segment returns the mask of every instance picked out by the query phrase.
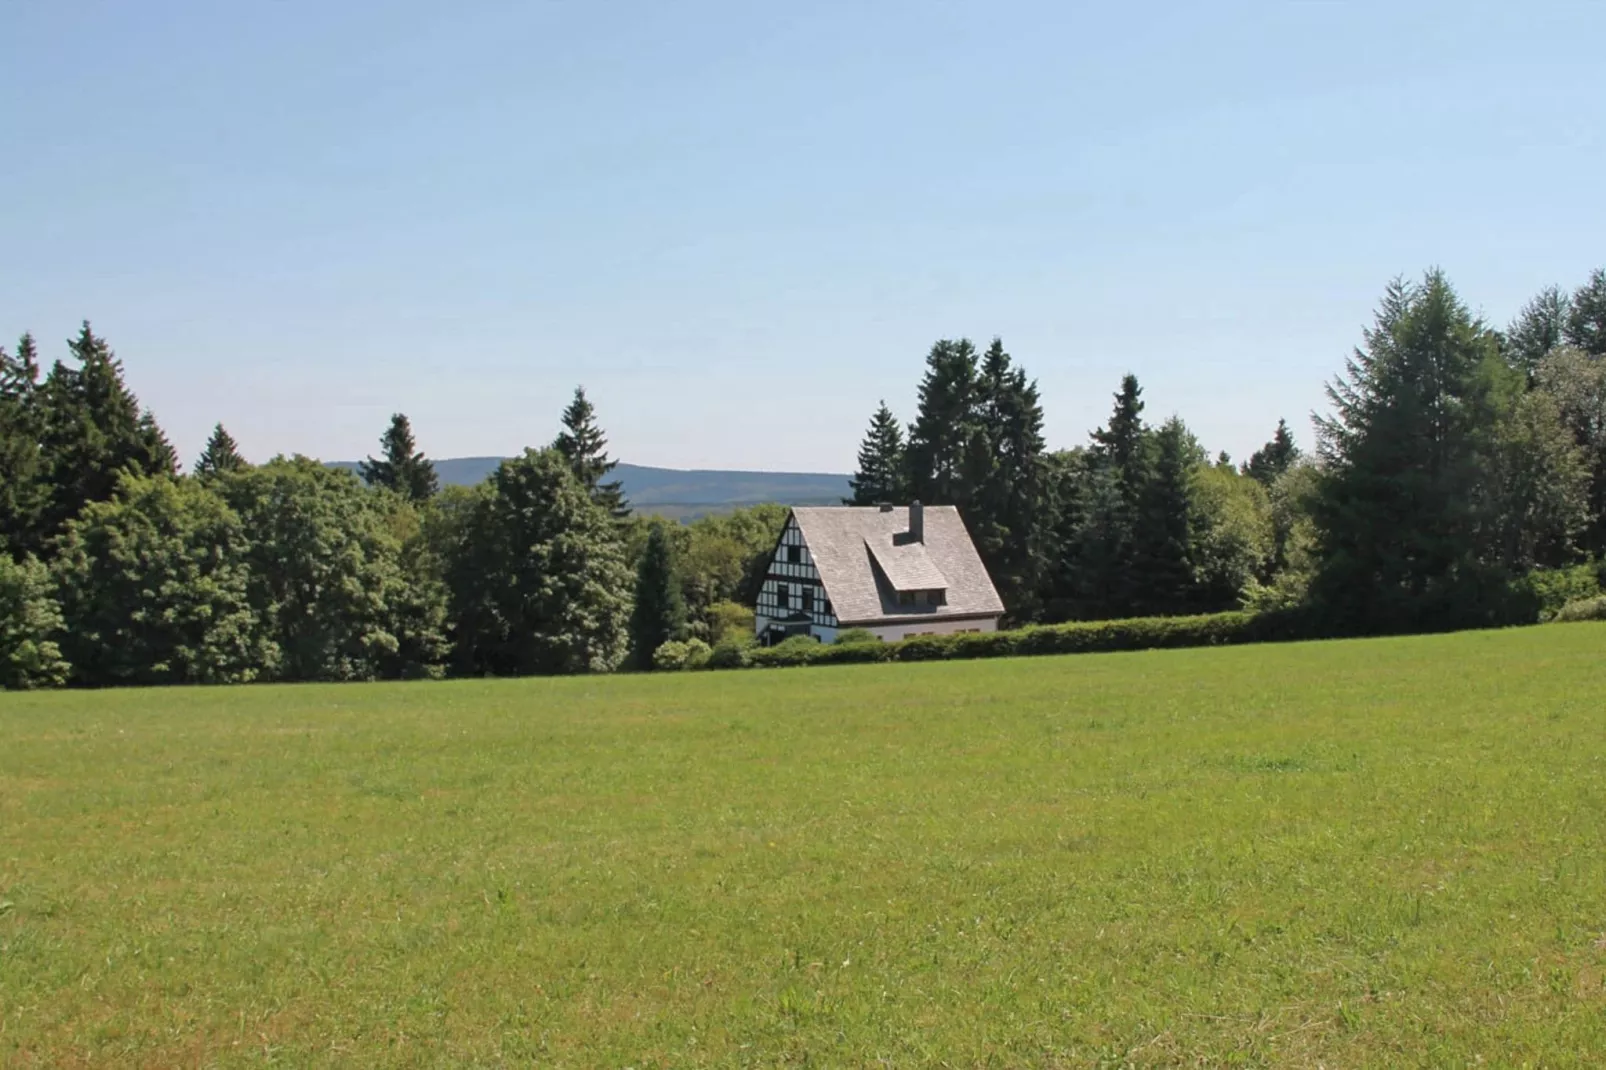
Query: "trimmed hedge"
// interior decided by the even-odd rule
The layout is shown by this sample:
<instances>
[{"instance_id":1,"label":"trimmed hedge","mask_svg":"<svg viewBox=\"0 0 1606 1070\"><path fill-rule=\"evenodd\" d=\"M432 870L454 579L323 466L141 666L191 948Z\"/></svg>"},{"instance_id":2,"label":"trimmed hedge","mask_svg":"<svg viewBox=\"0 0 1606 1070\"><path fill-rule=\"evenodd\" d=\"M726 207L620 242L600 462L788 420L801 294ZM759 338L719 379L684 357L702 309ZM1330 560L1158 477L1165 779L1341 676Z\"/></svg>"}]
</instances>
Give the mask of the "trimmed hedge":
<instances>
[{"instance_id":1,"label":"trimmed hedge","mask_svg":"<svg viewBox=\"0 0 1606 1070\"><path fill-rule=\"evenodd\" d=\"M1199 616L1078 622L987 633L922 636L891 643L869 642L822 644L805 637L794 637L772 648L718 649L708 668L768 667L970 659L1017 656L1126 651L1284 641L1319 637L1306 614L1294 610L1264 613L1230 612Z\"/></svg>"}]
</instances>

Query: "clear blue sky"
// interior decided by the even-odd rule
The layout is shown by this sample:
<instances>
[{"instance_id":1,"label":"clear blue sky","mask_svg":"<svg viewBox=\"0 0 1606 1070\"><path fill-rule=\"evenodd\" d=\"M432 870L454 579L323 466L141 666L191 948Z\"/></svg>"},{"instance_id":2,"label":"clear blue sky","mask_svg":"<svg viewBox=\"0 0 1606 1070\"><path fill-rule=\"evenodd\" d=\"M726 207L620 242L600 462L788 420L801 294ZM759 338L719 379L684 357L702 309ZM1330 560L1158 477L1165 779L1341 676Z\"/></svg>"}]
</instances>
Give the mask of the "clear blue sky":
<instances>
[{"instance_id":1,"label":"clear blue sky","mask_svg":"<svg viewBox=\"0 0 1606 1070\"><path fill-rule=\"evenodd\" d=\"M1209 446L1242 456L1287 415L1301 435L1389 277L1442 265L1473 306L1500 323L1549 282L1573 285L1606 260L1606 4L1528 2L1082 5L1053 2L664 3L339 1L260 4L92 0L0 4L0 334L37 333L53 357L82 318L94 320L188 461L220 418L254 460L282 451L345 459L370 452L391 411L405 411L432 455L504 454L549 440L573 384L584 382L624 460L670 465L845 471L878 398L908 417L926 349L939 336L1000 336L1042 385L1052 445L1076 445L1105 415L1120 374L1138 373L1155 419L1179 411Z\"/></svg>"}]
</instances>

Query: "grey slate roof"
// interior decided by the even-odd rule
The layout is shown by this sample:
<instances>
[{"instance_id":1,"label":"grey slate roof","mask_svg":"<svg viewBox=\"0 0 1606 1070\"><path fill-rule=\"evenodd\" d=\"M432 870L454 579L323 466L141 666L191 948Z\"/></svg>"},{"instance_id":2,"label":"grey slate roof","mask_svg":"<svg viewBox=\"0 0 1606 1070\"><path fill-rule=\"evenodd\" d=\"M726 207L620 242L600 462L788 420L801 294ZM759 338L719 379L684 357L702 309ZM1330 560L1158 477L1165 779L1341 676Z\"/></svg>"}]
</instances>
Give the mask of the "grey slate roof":
<instances>
[{"instance_id":1,"label":"grey slate roof","mask_svg":"<svg viewBox=\"0 0 1606 1070\"><path fill-rule=\"evenodd\" d=\"M894 620L899 622L1002 615L1004 608L956 508L949 506L924 506L924 542L919 544L895 542L895 537L909 531L909 511L905 506L883 511L878 507L797 507L792 511L839 622L845 627ZM899 606L894 583L907 589L946 588L945 606ZM876 563L888 580L878 579Z\"/></svg>"},{"instance_id":2,"label":"grey slate roof","mask_svg":"<svg viewBox=\"0 0 1606 1070\"><path fill-rule=\"evenodd\" d=\"M922 591L934 589L947 589L947 579L931 560L922 543L889 544L884 540L866 538L866 543L873 559L894 591Z\"/></svg>"}]
</instances>

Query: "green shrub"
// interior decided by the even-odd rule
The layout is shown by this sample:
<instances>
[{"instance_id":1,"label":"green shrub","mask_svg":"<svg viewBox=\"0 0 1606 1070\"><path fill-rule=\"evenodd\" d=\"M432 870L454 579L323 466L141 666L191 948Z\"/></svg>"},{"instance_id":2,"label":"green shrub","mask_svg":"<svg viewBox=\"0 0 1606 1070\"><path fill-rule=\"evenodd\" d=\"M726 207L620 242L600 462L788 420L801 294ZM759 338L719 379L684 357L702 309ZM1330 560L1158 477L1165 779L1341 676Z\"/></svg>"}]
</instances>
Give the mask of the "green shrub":
<instances>
[{"instance_id":1,"label":"green shrub","mask_svg":"<svg viewBox=\"0 0 1606 1070\"><path fill-rule=\"evenodd\" d=\"M721 601L709 606L705 614L711 636L716 644L731 640L751 639L754 629L754 610L732 601Z\"/></svg>"},{"instance_id":2,"label":"green shrub","mask_svg":"<svg viewBox=\"0 0 1606 1070\"><path fill-rule=\"evenodd\" d=\"M686 668L689 655L689 643L676 640L670 640L660 645L654 652L652 658L652 666L656 671L679 671Z\"/></svg>"},{"instance_id":3,"label":"green shrub","mask_svg":"<svg viewBox=\"0 0 1606 1070\"><path fill-rule=\"evenodd\" d=\"M749 667L750 655L757 645L751 636L726 638L714 646L704 667L711 669L737 669Z\"/></svg>"},{"instance_id":4,"label":"green shrub","mask_svg":"<svg viewBox=\"0 0 1606 1070\"><path fill-rule=\"evenodd\" d=\"M860 643L879 643L883 640L868 629L860 627L841 630L834 641L836 645L848 645Z\"/></svg>"},{"instance_id":5,"label":"green shrub","mask_svg":"<svg viewBox=\"0 0 1606 1070\"><path fill-rule=\"evenodd\" d=\"M1590 563L1569 568L1540 570L1531 573L1521 581L1537 604L1539 619L1546 620L1554 618L1567 606L1601 597L1603 593L1600 581L1599 566Z\"/></svg>"},{"instance_id":6,"label":"green shrub","mask_svg":"<svg viewBox=\"0 0 1606 1070\"><path fill-rule=\"evenodd\" d=\"M19 563L0 545L0 688L18 690L61 685L66 682L69 668L55 639L63 627L62 615L52 589L51 578L45 566L30 556Z\"/></svg>"},{"instance_id":7,"label":"green shrub","mask_svg":"<svg viewBox=\"0 0 1606 1070\"><path fill-rule=\"evenodd\" d=\"M769 667L802 665L812 663L824 647L813 636L800 635L791 637L772 647L756 649L751 652L749 659L752 665Z\"/></svg>"},{"instance_id":8,"label":"green shrub","mask_svg":"<svg viewBox=\"0 0 1606 1070\"><path fill-rule=\"evenodd\" d=\"M683 668L687 670L699 670L707 668L712 655L712 648L705 642L700 639L692 638L685 642L686 651Z\"/></svg>"},{"instance_id":9,"label":"green shrub","mask_svg":"<svg viewBox=\"0 0 1606 1070\"><path fill-rule=\"evenodd\" d=\"M893 660L898 645L878 641L839 643L821 646L815 650L807 663L812 664L849 664L883 662Z\"/></svg>"},{"instance_id":10,"label":"green shrub","mask_svg":"<svg viewBox=\"0 0 1606 1070\"><path fill-rule=\"evenodd\" d=\"M1599 596L1592 598L1576 600L1568 603L1555 613L1553 620L1561 622L1606 620L1606 596Z\"/></svg>"}]
</instances>

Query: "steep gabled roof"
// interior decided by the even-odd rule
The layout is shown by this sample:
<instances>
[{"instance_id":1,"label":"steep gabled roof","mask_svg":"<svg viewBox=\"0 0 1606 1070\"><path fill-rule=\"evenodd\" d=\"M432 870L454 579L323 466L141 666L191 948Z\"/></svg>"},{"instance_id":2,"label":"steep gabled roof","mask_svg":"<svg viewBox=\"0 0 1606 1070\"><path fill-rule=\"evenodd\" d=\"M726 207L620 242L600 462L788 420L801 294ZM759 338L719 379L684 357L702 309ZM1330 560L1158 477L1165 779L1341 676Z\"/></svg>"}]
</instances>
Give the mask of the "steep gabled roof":
<instances>
[{"instance_id":1,"label":"steep gabled roof","mask_svg":"<svg viewBox=\"0 0 1606 1070\"><path fill-rule=\"evenodd\" d=\"M907 507L795 507L793 513L838 620L845 626L895 619L905 621L1002 615L1004 607L957 511L953 506L926 506L923 511L924 541L912 543L896 538L910 530ZM945 589L944 606L900 606L897 595L898 590Z\"/></svg>"}]
</instances>

